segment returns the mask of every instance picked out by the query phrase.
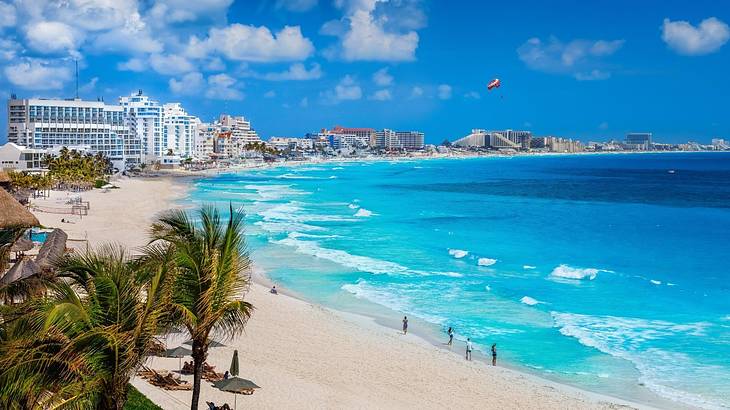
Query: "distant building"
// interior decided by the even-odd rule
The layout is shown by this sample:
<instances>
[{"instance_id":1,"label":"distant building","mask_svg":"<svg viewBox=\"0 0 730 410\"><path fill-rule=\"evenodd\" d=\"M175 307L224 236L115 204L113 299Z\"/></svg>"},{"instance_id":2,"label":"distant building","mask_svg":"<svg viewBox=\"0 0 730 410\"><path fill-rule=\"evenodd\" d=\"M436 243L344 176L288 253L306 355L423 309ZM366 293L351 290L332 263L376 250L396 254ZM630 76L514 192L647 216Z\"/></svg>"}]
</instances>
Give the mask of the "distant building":
<instances>
[{"instance_id":1,"label":"distant building","mask_svg":"<svg viewBox=\"0 0 730 410\"><path fill-rule=\"evenodd\" d=\"M139 141L131 131L125 120L125 112L123 107L106 104L102 101L89 101L77 99L18 99L13 96L8 102L8 141L24 148L44 150L58 146L88 146L95 152L100 152L107 156L117 168L123 169L126 164L138 162L140 153Z\"/></svg>"},{"instance_id":2,"label":"distant building","mask_svg":"<svg viewBox=\"0 0 730 410\"><path fill-rule=\"evenodd\" d=\"M215 140L217 132L216 127L209 123L198 123L196 127L196 133L194 141L193 157L200 160L207 160L211 158L212 154L214 154Z\"/></svg>"},{"instance_id":3,"label":"distant building","mask_svg":"<svg viewBox=\"0 0 730 410\"><path fill-rule=\"evenodd\" d=\"M718 138L714 138L711 140L711 144L714 150L725 150L730 149L730 143L724 139Z\"/></svg>"},{"instance_id":4,"label":"distant building","mask_svg":"<svg viewBox=\"0 0 730 410\"><path fill-rule=\"evenodd\" d=\"M164 129L163 134L167 142L166 148L182 158L190 158L194 156L195 146L195 140L197 132L197 127L200 122L198 118L187 113L183 108L180 103L169 103L163 105L163 119Z\"/></svg>"},{"instance_id":5,"label":"distant building","mask_svg":"<svg viewBox=\"0 0 730 410\"><path fill-rule=\"evenodd\" d=\"M478 147L492 149L505 149L526 150L530 149L532 136L531 131L517 131L513 130L493 131L489 131L481 129L473 129L470 134L453 142L452 145L460 147Z\"/></svg>"},{"instance_id":6,"label":"distant building","mask_svg":"<svg viewBox=\"0 0 730 410\"><path fill-rule=\"evenodd\" d=\"M416 131L395 131L388 129L384 129L381 131L377 131L375 135L375 142L374 147L387 150L420 150L424 148L424 133Z\"/></svg>"},{"instance_id":7,"label":"distant building","mask_svg":"<svg viewBox=\"0 0 730 410\"><path fill-rule=\"evenodd\" d=\"M279 150L301 150L308 151L313 149L314 145L314 140L306 138L286 137L271 137L266 143L270 145Z\"/></svg>"},{"instance_id":8,"label":"distant building","mask_svg":"<svg viewBox=\"0 0 730 410\"><path fill-rule=\"evenodd\" d=\"M651 149L652 143L652 133L630 133L626 135L625 141L626 149L635 150L647 150Z\"/></svg>"},{"instance_id":9,"label":"distant building","mask_svg":"<svg viewBox=\"0 0 730 410\"><path fill-rule=\"evenodd\" d=\"M4 170L33 171L38 171L43 169L42 162L43 157L46 153L46 150L27 148L10 142L0 146L0 171Z\"/></svg>"},{"instance_id":10,"label":"distant building","mask_svg":"<svg viewBox=\"0 0 730 410\"><path fill-rule=\"evenodd\" d=\"M338 125L329 131L325 130L321 132L336 135L346 135L355 136L358 143L365 141L366 146L372 147L376 146L376 130L372 128L352 128L342 127ZM349 140L354 140L350 137Z\"/></svg>"},{"instance_id":11,"label":"distant building","mask_svg":"<svg viewBox=\"0 0 730 410\"><path fill-rule=\"evenodd\" d=\"M162 156L167 154L168 148L168 142L165 131L164 124L164 108L158 102L143 94L142 89L137 92L129 96L124 96L119 98L119 103L126 115L125 119L132 132L141 143L141 149L140 162L149 163L159 160Z\"/></svg>"}]
</instances>

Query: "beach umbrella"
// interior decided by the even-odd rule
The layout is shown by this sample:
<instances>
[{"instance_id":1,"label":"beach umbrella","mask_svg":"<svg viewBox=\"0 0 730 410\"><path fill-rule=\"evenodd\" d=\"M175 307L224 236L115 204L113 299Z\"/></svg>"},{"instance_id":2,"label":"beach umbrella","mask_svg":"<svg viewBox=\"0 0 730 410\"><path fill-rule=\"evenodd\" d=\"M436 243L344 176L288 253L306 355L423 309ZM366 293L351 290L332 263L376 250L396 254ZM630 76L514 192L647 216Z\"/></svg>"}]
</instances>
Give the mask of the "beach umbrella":
<instances>
[{"instance_id":1,"label":"beach umbrella","mask_svg":"<svg viewBox=\"0 0 730 410\"><path fill-rule=\"evenodd\" d=\"M43 269L53 269L55 265L53 265L64 256L66 249L66 244L68 236L63 230L56 228L48 234L35 259L36 263Z\"/></svg>"},{"instance_id":2,"label":"beach umbrella","mask_svg":"<svg viewBox=\"0 0 730 410\"><path fill-rule=\"evenodd\" d=\"M181 359L192 354L192 350L186 348L181 346L175 348L167 349L162 353L161 357L175 358L179 358L179 363L180 371L182 370Z\"/></svg>"},{"instance_id":3,"label":"beach umbrella","mask_svg":"<svg viewBox=\"0 0 730 410\"><path fill-rule=\"evenodd\" d=\"M216 348L221 347L225 347L227 346L223 344L215 341L210 341L208 347ZM193 344L193 340L192 339L184 342L183 344L187 345L191 345Z\"/></svg>"},{"instance_id":4,"label":"beach umbrella","mask_svg":"<svg viewBox=\"0 0 730 410\"><path fill-rule=\"evenodd\" d=\"M233 355L231 365L229 371L232 376L238 376L239 372L239 364L238 353L237 349L235 349Z\"/></svg>"},{"instance_id":5,"label":"beach umbrella","mask_svg":"<svg viewBox=\"0 0 730 410\"><path fill-rule=\"evenodd\" d=\"M0 278L0 286L9 285L19 280L27 279L28 278L39 273L42 269L32 260L24 259L17 262Z\"/></svg>"},{"instance_id":6,"label":"beach umbrella","mask_svg":"<svg viewBox=\"0 0 730 410\"><path fill-rule=\"evenodd\" d=\"M254 389L261 388L253 382L249 380L233 376L227 379L221 380L213 383L214 387L222 391L234 393L234 410L236 409L236 394L253 394Z\"/></svg>"}]
</instances>

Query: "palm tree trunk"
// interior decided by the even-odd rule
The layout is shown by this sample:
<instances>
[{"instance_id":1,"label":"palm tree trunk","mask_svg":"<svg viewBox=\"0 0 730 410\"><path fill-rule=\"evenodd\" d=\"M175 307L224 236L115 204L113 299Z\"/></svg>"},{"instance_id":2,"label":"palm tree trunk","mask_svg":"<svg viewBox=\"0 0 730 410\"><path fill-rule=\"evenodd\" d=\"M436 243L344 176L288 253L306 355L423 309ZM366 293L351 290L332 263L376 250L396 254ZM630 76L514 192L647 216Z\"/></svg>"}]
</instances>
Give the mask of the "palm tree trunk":
<instances>
[{"instance_id":1,"label":"palm tree trunk","mask_svg":"<svg viewBox=\"0 0 730 410\"><path fill-rule=\"evenodd\" d=\"M193 352L192 352L194 372L193 373L193 386L191 406L191 410L198 410L198 407L200 395L201 380L203 368L206 356L203 344L194 339L192 347Z\"/></svg>"}]
</instances>

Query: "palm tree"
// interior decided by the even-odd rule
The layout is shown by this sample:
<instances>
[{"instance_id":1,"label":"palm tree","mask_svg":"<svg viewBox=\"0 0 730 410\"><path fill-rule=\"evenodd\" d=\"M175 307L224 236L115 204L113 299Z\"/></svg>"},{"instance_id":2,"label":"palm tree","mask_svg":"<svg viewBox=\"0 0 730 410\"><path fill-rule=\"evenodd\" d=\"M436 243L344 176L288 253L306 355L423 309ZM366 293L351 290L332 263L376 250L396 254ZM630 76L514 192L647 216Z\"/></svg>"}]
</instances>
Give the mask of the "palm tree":
<instances>
[{"instance_id":1,"label":"palm tree","mask_svg":"<svg viewBox=\"0 0 730 410\"><path fill-rule=\"evenodd\" d=\"M196 213L200 220L200 226L184 211L174 210L162 215L152 226L153 242L167 247L174 256L175 277L171 299L172 312L179 324L186 327L192 338L192 354L194 365L193 391L191 409L198 410L203 363L206 359L211 333L219 334L225 338L231 338L241 333L254 307L243 300L250 278L250 261L247 254L243 232L244 214L235 210L229 205L229 221L223 221L218 210L211 206L204 206Z\"/></svg>"},{"instance_id":2,"label":"palm tree","mask_svg":"<svg viewBox=\"0 0 730 410\"><path fill-rule=\"evenodd\" d=\"M22 408L38 407L89 408L121 410L126 400L129 379L159 344L154 337L169 328L169 301L172 278L167 264L157 264L153 270L149 265L129 259L122 247L107 245L85 254L68 257L58 264L59 277L64 278L49 284L49 296L32 300L16 308L18 313L3 315L0 349L0 407L20 400Z\"/></svg>"}]
</instances>

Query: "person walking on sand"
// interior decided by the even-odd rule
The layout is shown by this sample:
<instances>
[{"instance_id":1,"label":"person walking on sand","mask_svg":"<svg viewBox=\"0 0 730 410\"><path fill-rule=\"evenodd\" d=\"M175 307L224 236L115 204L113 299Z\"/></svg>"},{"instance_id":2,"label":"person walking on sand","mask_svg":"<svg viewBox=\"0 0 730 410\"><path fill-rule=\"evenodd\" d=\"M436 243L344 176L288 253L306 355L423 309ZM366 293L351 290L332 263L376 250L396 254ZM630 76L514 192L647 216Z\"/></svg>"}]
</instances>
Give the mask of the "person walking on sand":
<instances>
[{"instance_id":1,"label":"person walking on sand","mask_svg":"<svg viewBox=\"0 0 730 410\"><path fill-rule=\"evenodd\" d=\"M466 345L466 359L467 361L471 361L472 359L472 355L473 345L470 339L471 338L467 338Z\"/></svg>"},{"instance_id":2,"label":"person walking on sand","mask_svg":"<svg viewBox=\"0 0 730 410\"><path fill-rule=\"evenodd\" d=\"M496 343L494 344L493 344L491 348L492 358L492 365L496 367L497 355Z\"/></svg>"},{"instance_id":3,"label":"person walking on sand","mask_svg":"<svg viewBox=\"0 0 730 410\"><path fill-rule=\"evenodd\" d=\"M447 343L448 346L451 346L453 341L454 332L452 328L453 327L449 327L447 333L449 337L449 339Z\"/></svg>"},{"instance_id":4,"label":"person walking on sand","mask_svg":"<svg viewBox=\"0 0 730 410\"><path fill-rule=\"evenodd\" d=\"M407 334L408 326L408 321L407 316L404 316L403 323L403 334L405 335Z\"/></svg>"}]
</instances>

